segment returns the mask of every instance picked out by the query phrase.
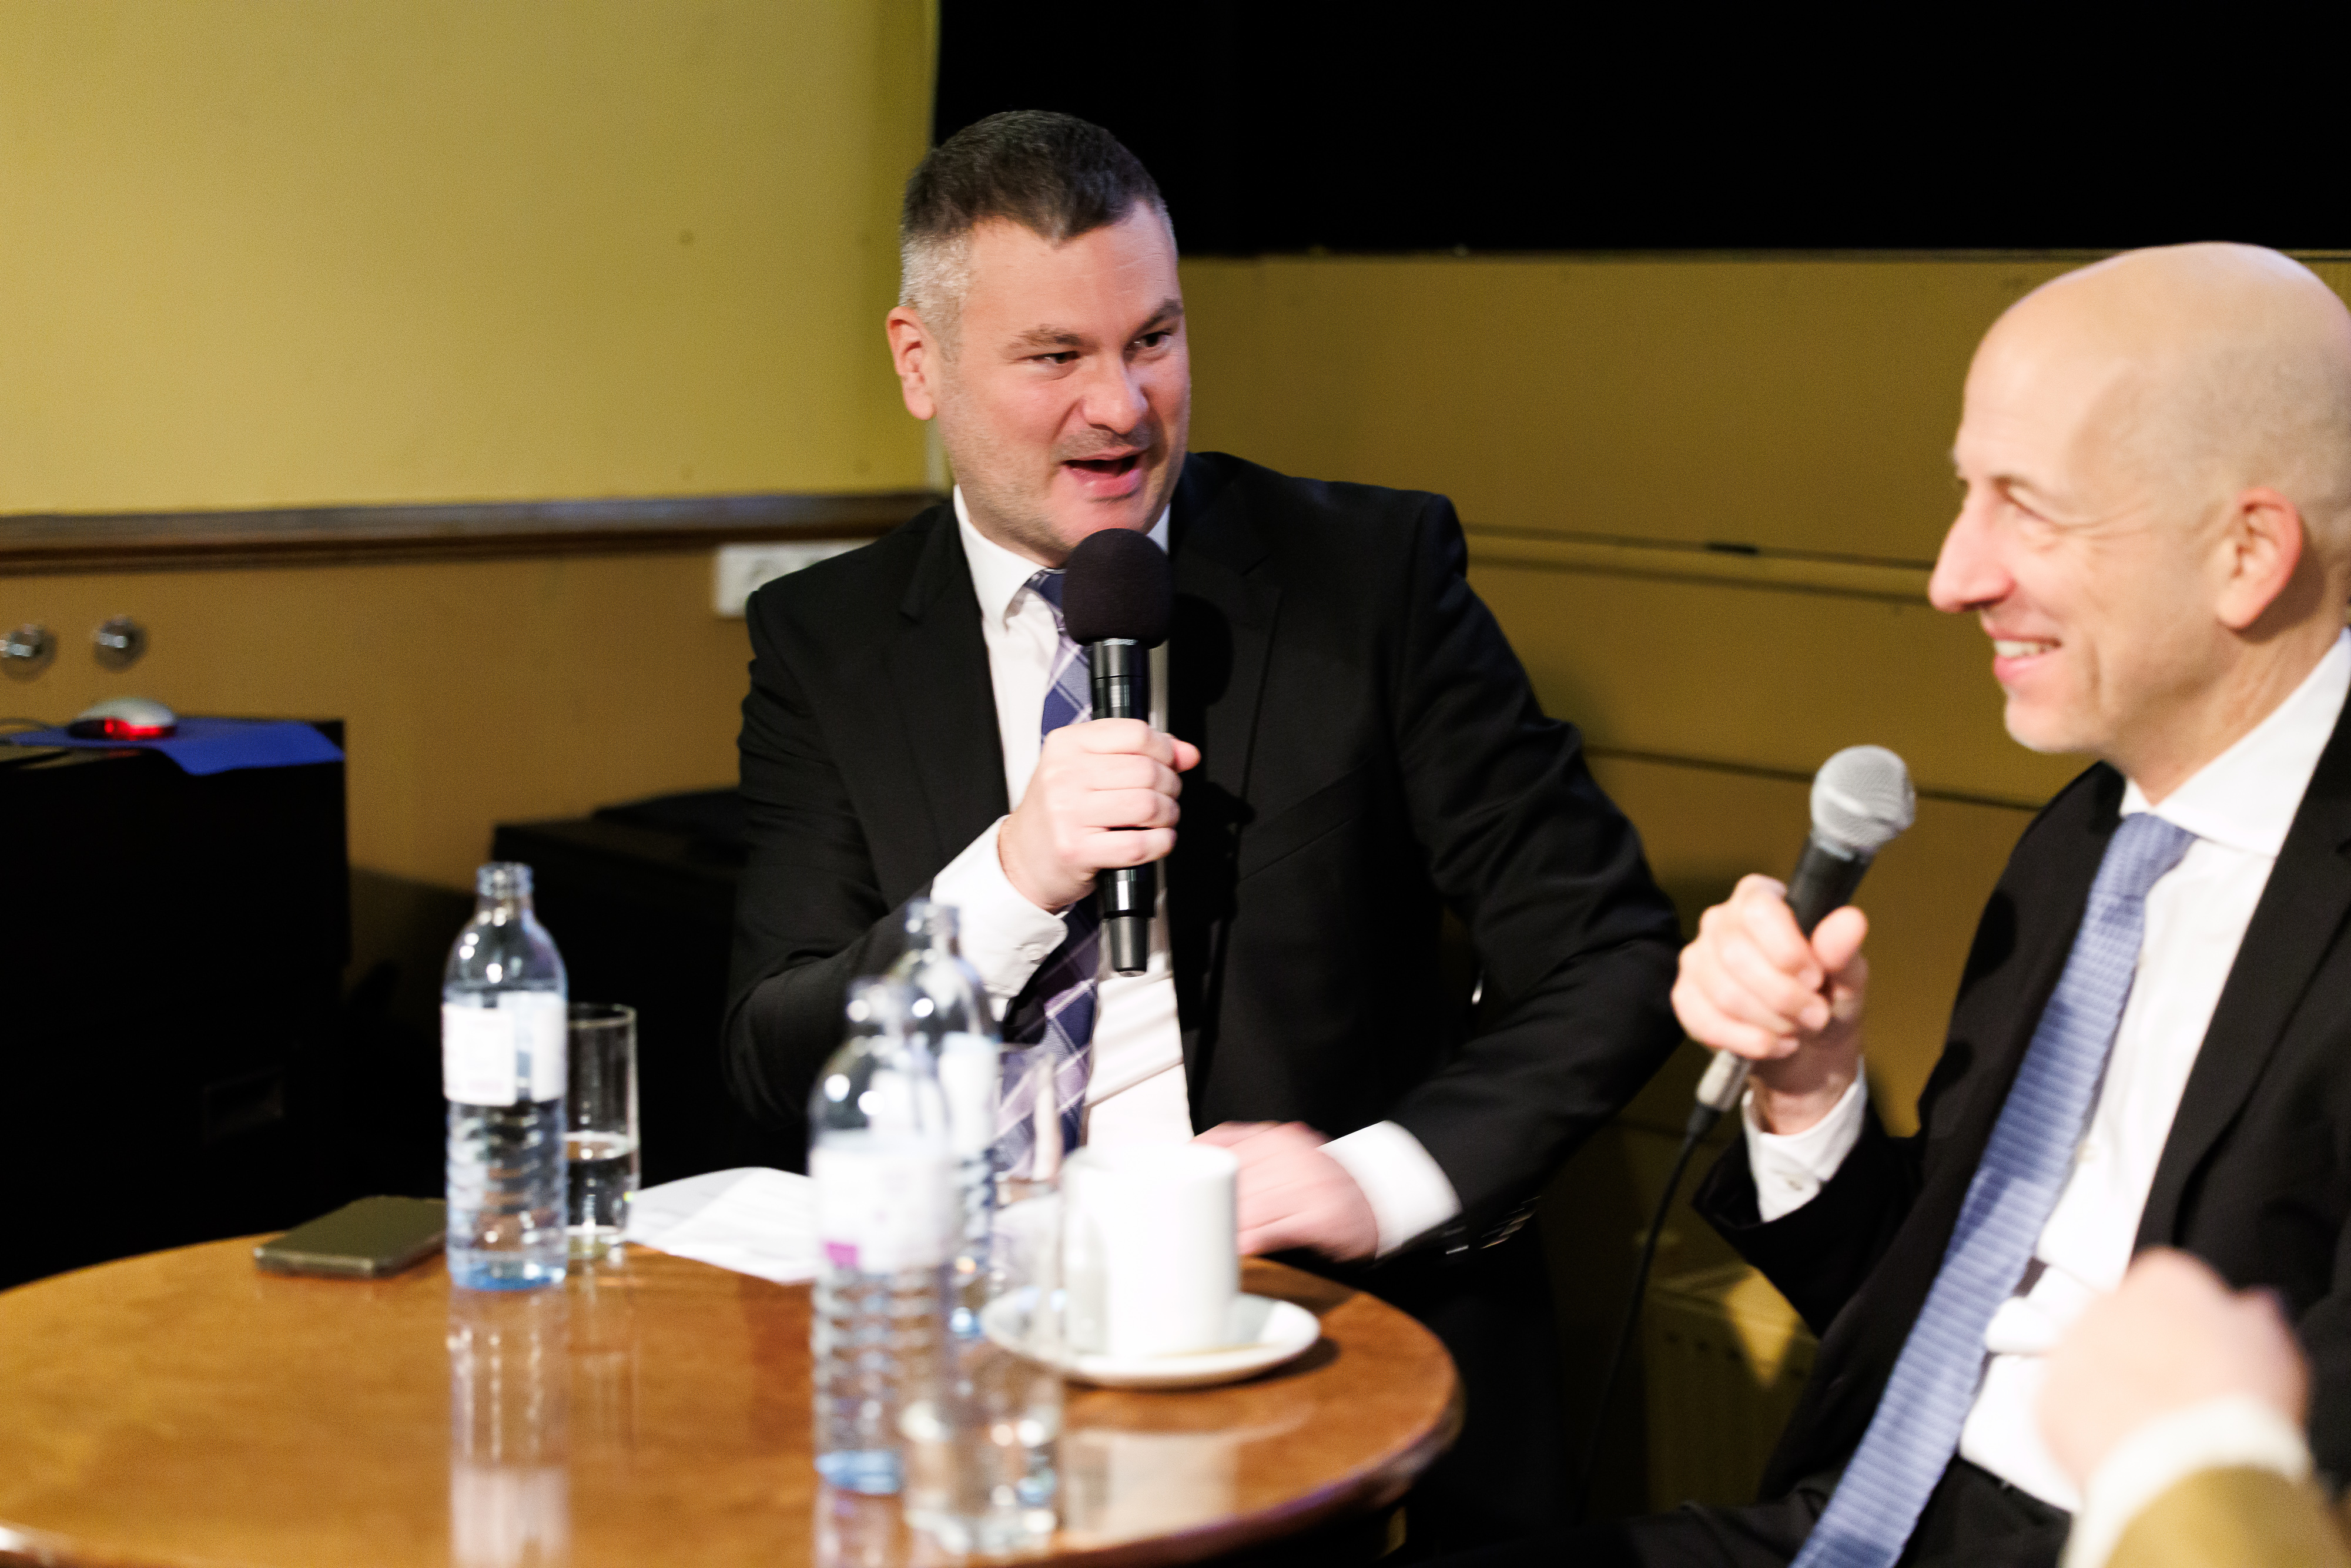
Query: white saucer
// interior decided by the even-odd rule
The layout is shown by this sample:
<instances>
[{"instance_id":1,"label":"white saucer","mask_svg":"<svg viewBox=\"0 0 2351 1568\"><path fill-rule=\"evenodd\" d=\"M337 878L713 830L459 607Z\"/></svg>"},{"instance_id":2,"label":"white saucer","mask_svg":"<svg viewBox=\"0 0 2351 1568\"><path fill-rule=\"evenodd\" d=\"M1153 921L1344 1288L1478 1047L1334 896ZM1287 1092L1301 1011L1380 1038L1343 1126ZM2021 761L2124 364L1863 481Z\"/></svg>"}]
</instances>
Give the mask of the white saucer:
<instances>
[{"instance_id":1,"label":"white saucer","mask_svg":"<svg viewBox=\"0 0 2351 1568\"><path fill-rule=\"evenodd\" d=\"M1165 1355L1120 1357L1087 1353L1054 1364L1067 1377L1102 1386L1130 1389L1175 1389L1207 1386L1240 1380L1295 1359L1320 1340L1319 1322L1310 1311L1287 1301L1244 1293L1236 1297L1228 1321L1228 1344L1211 1350ZM982 1311L982 1329L993 1343L1035 1360L1025 1342L1036 1291L1028 1289L1008 1292Z\"/></svg>"}]
</instances>

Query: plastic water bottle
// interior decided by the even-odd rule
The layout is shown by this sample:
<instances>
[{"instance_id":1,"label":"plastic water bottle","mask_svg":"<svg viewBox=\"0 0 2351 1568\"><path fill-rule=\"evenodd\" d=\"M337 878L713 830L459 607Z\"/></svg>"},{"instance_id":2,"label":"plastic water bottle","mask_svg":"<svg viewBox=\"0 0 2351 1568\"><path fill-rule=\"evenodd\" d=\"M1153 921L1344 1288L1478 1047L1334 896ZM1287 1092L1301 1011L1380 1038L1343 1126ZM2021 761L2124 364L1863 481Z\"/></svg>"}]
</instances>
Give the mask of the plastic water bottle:
<instances>
[{"instance_id":1,"label":"plastic water bottle","mask_svg":"<svg viewBox=\"0 0 2351 1568\"><path fill-rule=\"evenodd\" d=\"M530 868L518 863L493 862L478 869L476 912L455 942L445 971L442 1015L444 1092L447 1103L447 1258L453 1281L473 1289L527 1289L561 1282L566 1262L564 1113L567 1038L567 980L562 959L532 910Z\"/></svg>"},{"instance_id":2,"label":"plastic water bottle","mask_svg":"<svg viewBox=\"0 0 2351 1568\"><path fill-rule=\"evenodd\" d=\"M990 1236L996 1202L996 1174L990 1155L997 1133L1001 1049L998 1030L978 975L958 954L956 910L952 905L915 898L905 908L906 949L887 976L907 988L907 1032L932 1054L944 1094L958 1192L959 1219L950 1322L957 1337L970 1340L980 1333L979 1314L991 1294Z\"/></svg>"},{"instance_id":3,"label":"plastic water bottle","mask_svg":"<svg viewBox=\"0 0 2351 1568\"><path fill-rule=\"evenodd\" d=\"M906 1034L907 988L885 978L853 981L847 1004L848 1038L820 1071L810 1102L810 1173L815 1181L821 1270L815 1284L811 1329L816 1468L835 1489L871 1494L898 1492L904 1476L901 1419L909 1406L929 1397L942 1371L957 1213L946 1110L931 1055Z\"/></svg>"}]
</instances>

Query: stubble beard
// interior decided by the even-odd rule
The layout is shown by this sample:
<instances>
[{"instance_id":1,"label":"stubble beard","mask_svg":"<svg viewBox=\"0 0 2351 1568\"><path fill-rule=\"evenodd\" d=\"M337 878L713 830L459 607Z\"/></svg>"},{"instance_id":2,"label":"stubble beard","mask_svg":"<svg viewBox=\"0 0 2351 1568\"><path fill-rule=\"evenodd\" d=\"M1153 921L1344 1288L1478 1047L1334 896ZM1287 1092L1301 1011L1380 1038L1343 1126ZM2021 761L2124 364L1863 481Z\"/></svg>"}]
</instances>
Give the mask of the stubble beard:
<instances>
[{"instance_id":1,"label":"stubble beard","mask_svg":"<svg viewBox=\"0 0 2351 1568\"><path fill-rule=\"evenodd\" d=\"M1034 459L1021 454L1008 453L982 431L960 429L948 401L941 401L939 434L976 528L998 542L1013 545L1031 557L1056 567L1062 563L1075 545L1057 531L1051 511L1031 490L1026 493L1019 476ZM1151 454L1163 457L1166 450L1166 431L1154 429ZM1147 486L1165 482L1164 470L1146 478ZM1146 529L1157 519L1155 511L1136 527ZM1049 468L1043 484L1050 487L1054 471ZM1056 455L1052 463L1057 470L1061 458Z\"/></svg>"}]
</instances>

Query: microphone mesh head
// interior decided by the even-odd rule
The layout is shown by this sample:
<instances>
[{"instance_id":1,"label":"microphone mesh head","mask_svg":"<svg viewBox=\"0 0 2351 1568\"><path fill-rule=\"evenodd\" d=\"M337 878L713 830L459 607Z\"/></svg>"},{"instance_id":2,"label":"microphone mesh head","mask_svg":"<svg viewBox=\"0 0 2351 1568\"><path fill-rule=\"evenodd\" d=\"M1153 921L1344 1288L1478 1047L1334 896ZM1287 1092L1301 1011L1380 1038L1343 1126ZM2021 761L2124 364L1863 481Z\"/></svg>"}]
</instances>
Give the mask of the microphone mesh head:
<instances>
[{"instance_id":1,"label":"microphone mesh head","mask_svg":"<svg viewBox=\"0 0 2351 1568\"><path fill-rule=\"evenodd\" d=\"M1082 644L1119 638L1154 647L1165 640L1172 614L1172 573L1166 554L1144 534L1122 528L1093 532L1080 542L1067 558L1062 605L1065 629L1073 642Z\"/></svg>"},{"instance_id":2,"label":"microphone mesh head","mask_svg":"<svg viewBox=\"0 0 2351 1568\"><path fill-rule=\"evenodd\" d=\"M1906 765L1896 754L1880 746L1861 746L1840 750L1817 771L1810 798L1814 835L1857 856L1872 855L1914 823L1916 808L1913 787Z\"/></svg>"}]
</instances>

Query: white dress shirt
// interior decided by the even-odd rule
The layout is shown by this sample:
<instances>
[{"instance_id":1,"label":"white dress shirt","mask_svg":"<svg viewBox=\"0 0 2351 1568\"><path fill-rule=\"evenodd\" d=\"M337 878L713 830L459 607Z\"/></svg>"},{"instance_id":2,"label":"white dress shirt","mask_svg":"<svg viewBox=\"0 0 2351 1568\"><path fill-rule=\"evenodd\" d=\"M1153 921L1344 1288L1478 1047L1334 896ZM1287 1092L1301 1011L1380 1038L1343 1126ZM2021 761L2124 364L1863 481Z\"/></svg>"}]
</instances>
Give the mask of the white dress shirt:
<instances>
[{"instance_id":1,"label":"white dress shirt","mask_svg":"<svg viewBox=\"0 0 2351 1568\"><path fill-rule=\"evenodd\" d=\"M1193 1136L1161 878L1145 973L1123 977L1109 969L1106 949L1100 977L1085 1119L1086 1142L1182 1142ZM1040 756L1040 712L1061 635L1050 604L1027 586L1039 567L976 530L958 486L953 497L960 535L979 606L1000 733L1008 803L1017 810ZM998 846L999 818L934 878L931 896L959 910L962 953L979 974L1000 1014L1065 935L1061 916L1040 909L1014 889L1002 870ZM1324 1147L1360 1186L1375 1218L1380 1255L1389 1253L1455 1218L1460 1204L1442 1169L1410 1134L1394 1123L1381 1123L1332 1141ZM1165 730L1167 648L1151 651L1151 722ZM1165 549L1169 517L1163 512L1149 536Z\"/></svg>"},{"instance_id":2,"label":"white dress shirt","mask_svg":"<svg viewBox=\"0 0 2351 1568\"><path fill-rule=\"evenodd\" d=\"M2121 814L2148 811L2198 836L2182 860L2150 888L2137 969L2074 1167L2035 1246L2035 1265L1986 1328L1987 1368L1959 1443L1960 1456L2060 1509L2079 1511L2081 1495L2042 1443L2035 1410L2048 1350L2093 1297L2116 1289L2130 1260L2138 1224L2183 1091L2247 927L2315 767L2351 690L2351 632L2344 633L2295 691L2249 733L2152 808L2136 782L2126 785ZM1813 1198L1855 1145L1864 1123L1864 1092L1858 1081L1822 1122L1792 1136L1768 1134L1757 1124L1750 1096L1745 1109L1746 1140L1762 1219L1776 1219Z\"/></svg>"}]
</instances>

